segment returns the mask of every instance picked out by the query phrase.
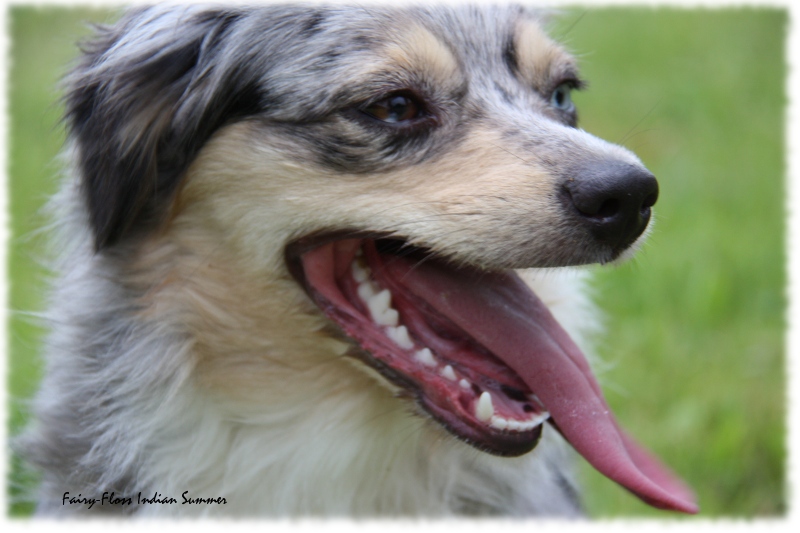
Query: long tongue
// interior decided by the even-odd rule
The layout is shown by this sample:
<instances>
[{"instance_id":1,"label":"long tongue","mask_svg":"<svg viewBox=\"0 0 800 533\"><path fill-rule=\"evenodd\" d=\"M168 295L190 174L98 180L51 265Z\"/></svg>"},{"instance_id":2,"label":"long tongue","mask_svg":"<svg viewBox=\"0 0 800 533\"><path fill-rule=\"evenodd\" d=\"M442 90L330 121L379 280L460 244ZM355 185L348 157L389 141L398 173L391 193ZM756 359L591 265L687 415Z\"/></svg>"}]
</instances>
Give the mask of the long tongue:
<instances>
[{"instance_id":1,"label":"long tongue","mask_svg":"<svg viewBox=\"0 0 800 533\"><path fill-rule=\"evenodd\" d=\"M599 471L631 491L648 504L660 508L690 513L698 512L692 491L620 429L608 406L584 356L547 308L519 277L512 273L488 273L448 267L432 262L412 263L404 258L386 262L392 277L470 334L514 370L538 397L550 413L558 429L578 452Z\"/></svg>"}]
</instances>

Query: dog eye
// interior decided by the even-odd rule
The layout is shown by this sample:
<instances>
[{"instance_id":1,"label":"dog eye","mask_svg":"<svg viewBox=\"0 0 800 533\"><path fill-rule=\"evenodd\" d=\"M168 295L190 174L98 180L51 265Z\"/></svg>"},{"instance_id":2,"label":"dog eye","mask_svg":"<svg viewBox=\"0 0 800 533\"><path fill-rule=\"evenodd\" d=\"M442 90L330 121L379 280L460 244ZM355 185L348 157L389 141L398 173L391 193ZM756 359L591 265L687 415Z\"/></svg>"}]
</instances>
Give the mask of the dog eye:
<instances>
[{"instance_id":1,"label":"dog eye","mask_svg":"<svg viewBox=\"0 0 800 533\"><path fill-rule=\"evenodd\" d=\"M571 95L572 88L570 84L566 83L563 83L555 89L551 95L550 102L552 106L562 111L571 112L574 108L574 103L572 102Z\"/></svg>"},{"instance_id":2,"label":"dog eye","mask_svg":"<svg viewBox=\"0 0 800 533\"><path fill-rule=\"evenodd\" d=\"M422 115L421 106L413 97L403 94L395 94L371 104L362 111L372 117L383 122L390 123L396 123L408 121L418 118Z\"/></svg>"}]
</instances>

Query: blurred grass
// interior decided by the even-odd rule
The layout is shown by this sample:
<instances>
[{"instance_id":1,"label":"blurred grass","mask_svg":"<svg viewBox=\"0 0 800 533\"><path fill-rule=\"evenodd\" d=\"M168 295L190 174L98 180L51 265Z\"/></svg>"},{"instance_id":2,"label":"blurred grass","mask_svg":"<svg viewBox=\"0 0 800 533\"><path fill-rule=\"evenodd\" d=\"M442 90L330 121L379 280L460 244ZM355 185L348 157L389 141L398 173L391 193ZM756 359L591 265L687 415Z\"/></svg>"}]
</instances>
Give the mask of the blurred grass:
<instances>
[{"instance_id":1,"label":"blurred grass","mask_svg":"<svg viewBox=\"0 0 800 533\"><path fill-rule=\"evenodd\" d=\"M63 132L59 124L61 109L57 85L69 62L77 53L76 40L90 33L87 21L101 22L109 19L109 11L69 8L40 8L19 6L8 9L10 49L8 84L9 110L9 154L8 183L11 235L8 252L8 264L10 281L9 298L8 351L9 435L17 434L27 419L24 400L33 396L40 375L39 344L44 331L33 315L43 308L43 287L48 273L42 265L44 239L38 229L47 222L41 215L41 206L56 189L59 166L54 159L63 145ZM9 472L8 491L9 512L13 516L29 514L33 508L28 495L36 478L24 469L16 456L12 456Z\"/></svg>"},{"instance_id":2,"label":"blurred grass","mask_svg":"<svg viewBox=\"0 0 800 533\"><path fill-rule=\"evenodd\" d=\"M771 516L786 512L786 376L784 364L785 263L784 246L786 59L787 14L778 10L738 10L594 9L569 11L554 33L581 57L582 73L589 79L589 91L575 96L581 113L581 126L593 133L632 148L658 177L661 189L653 235L635 260L615 269L598 269L597 299L610 315L601 354L613 368L603 374L607 397L625 426L686 478L698 494L704 516ZM635 515L664 516L632 499L628 494L586 468L585 476L590 488L589 510L599 516Z\"/></svg>"},{"instance_id":3,"label":"blurred grass","mask_svg":"<svg viewBox=\"0 0 800 533\"><path fill-rule=\"evenodd\" d=\"M697 490L704 516L752 517L781 515L786 511L786 455L784 342L785 314L784 197L785 43L788 17L785 11L765 9L682 10L626 9L567 10L555 25L553 35L577 53L590 90L576 96L583 129L634 149L661 181L656 227L649 242L635 260L618 267L597 269L596 297L609 316L600 355L610 366L601 373L608 398L623 424L675 469ZM65 8L12 7L9 11L11 40L9 185L12 235L9 252L10 298L9 350L10 434L15 434L26 421L22 400L32 395L39 377L38 348L42 330L25 313L42 309L41 239L33 233L44 221L36 214L45 198L54 191L58 167L52 162L64 139L58 123L56 81L76 49L71 44L87 32L81 21L108 19L108 12ZM673 517L648 508L588 467L583 469L588 509L596 517L638 516ZM33 482L14 458L9 483L12 516L29 514L30 505L18 502Z\"/></svg>"}]
</instances>

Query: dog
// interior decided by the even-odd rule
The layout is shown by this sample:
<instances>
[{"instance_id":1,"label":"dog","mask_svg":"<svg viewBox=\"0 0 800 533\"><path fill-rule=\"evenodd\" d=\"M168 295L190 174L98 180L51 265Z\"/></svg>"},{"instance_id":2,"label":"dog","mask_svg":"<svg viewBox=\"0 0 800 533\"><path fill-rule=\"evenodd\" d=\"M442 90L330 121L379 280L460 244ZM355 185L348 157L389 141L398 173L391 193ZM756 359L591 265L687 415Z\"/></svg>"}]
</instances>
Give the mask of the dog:
<instances>
[{"instance_id":1,"label":"dog","mask_svg":"<svg viewBox=\"0 0 800 533\"><path fill-rule=\"evenodd\" d=\"M43 474L36 512L49 515L416 516L488 515L576 517L583 513L573 469L573 448L601 472L657 508L696 513L691 490L619 429L579 346L586 346L597 314L584 289L587 273L568 267L624 260L645 240L659 184L633 153L579 130L571 92L584 86L575 59L543 32L541 13L519 6L360 7L344 6L158 6L134 9L113 26L100 28L64 84L70 175L53 203L60 249L51 301L45 375L33 407L33 420L17 446Z\"/></svg>"}]
</instances>

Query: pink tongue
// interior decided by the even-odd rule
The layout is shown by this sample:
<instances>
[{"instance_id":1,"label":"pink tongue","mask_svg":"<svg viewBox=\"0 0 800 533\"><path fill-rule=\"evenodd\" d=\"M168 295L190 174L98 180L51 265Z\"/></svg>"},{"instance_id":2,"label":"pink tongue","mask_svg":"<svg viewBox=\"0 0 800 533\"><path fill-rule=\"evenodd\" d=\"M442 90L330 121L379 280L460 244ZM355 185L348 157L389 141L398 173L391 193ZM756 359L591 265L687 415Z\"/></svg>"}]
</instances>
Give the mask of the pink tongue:
<instances>
[{"instance_id":1,"label":"pink tongue","mask_svg":"<svg viewBox=\"0 0 800 533\"><path fill-rule=\"evenodd\" d=\"M690 513L698 512L691 490L619 428L582 353L553 317L547 308L519 277L512 273L484 273L466 269L447 268L432 262L413 263L403 258L385 262L392 277L470 334L514 370L535 393L550 413L559 430L579 453L600 472L630 490L647 503L656 507Z\"/></svg>"}]
</instances>

